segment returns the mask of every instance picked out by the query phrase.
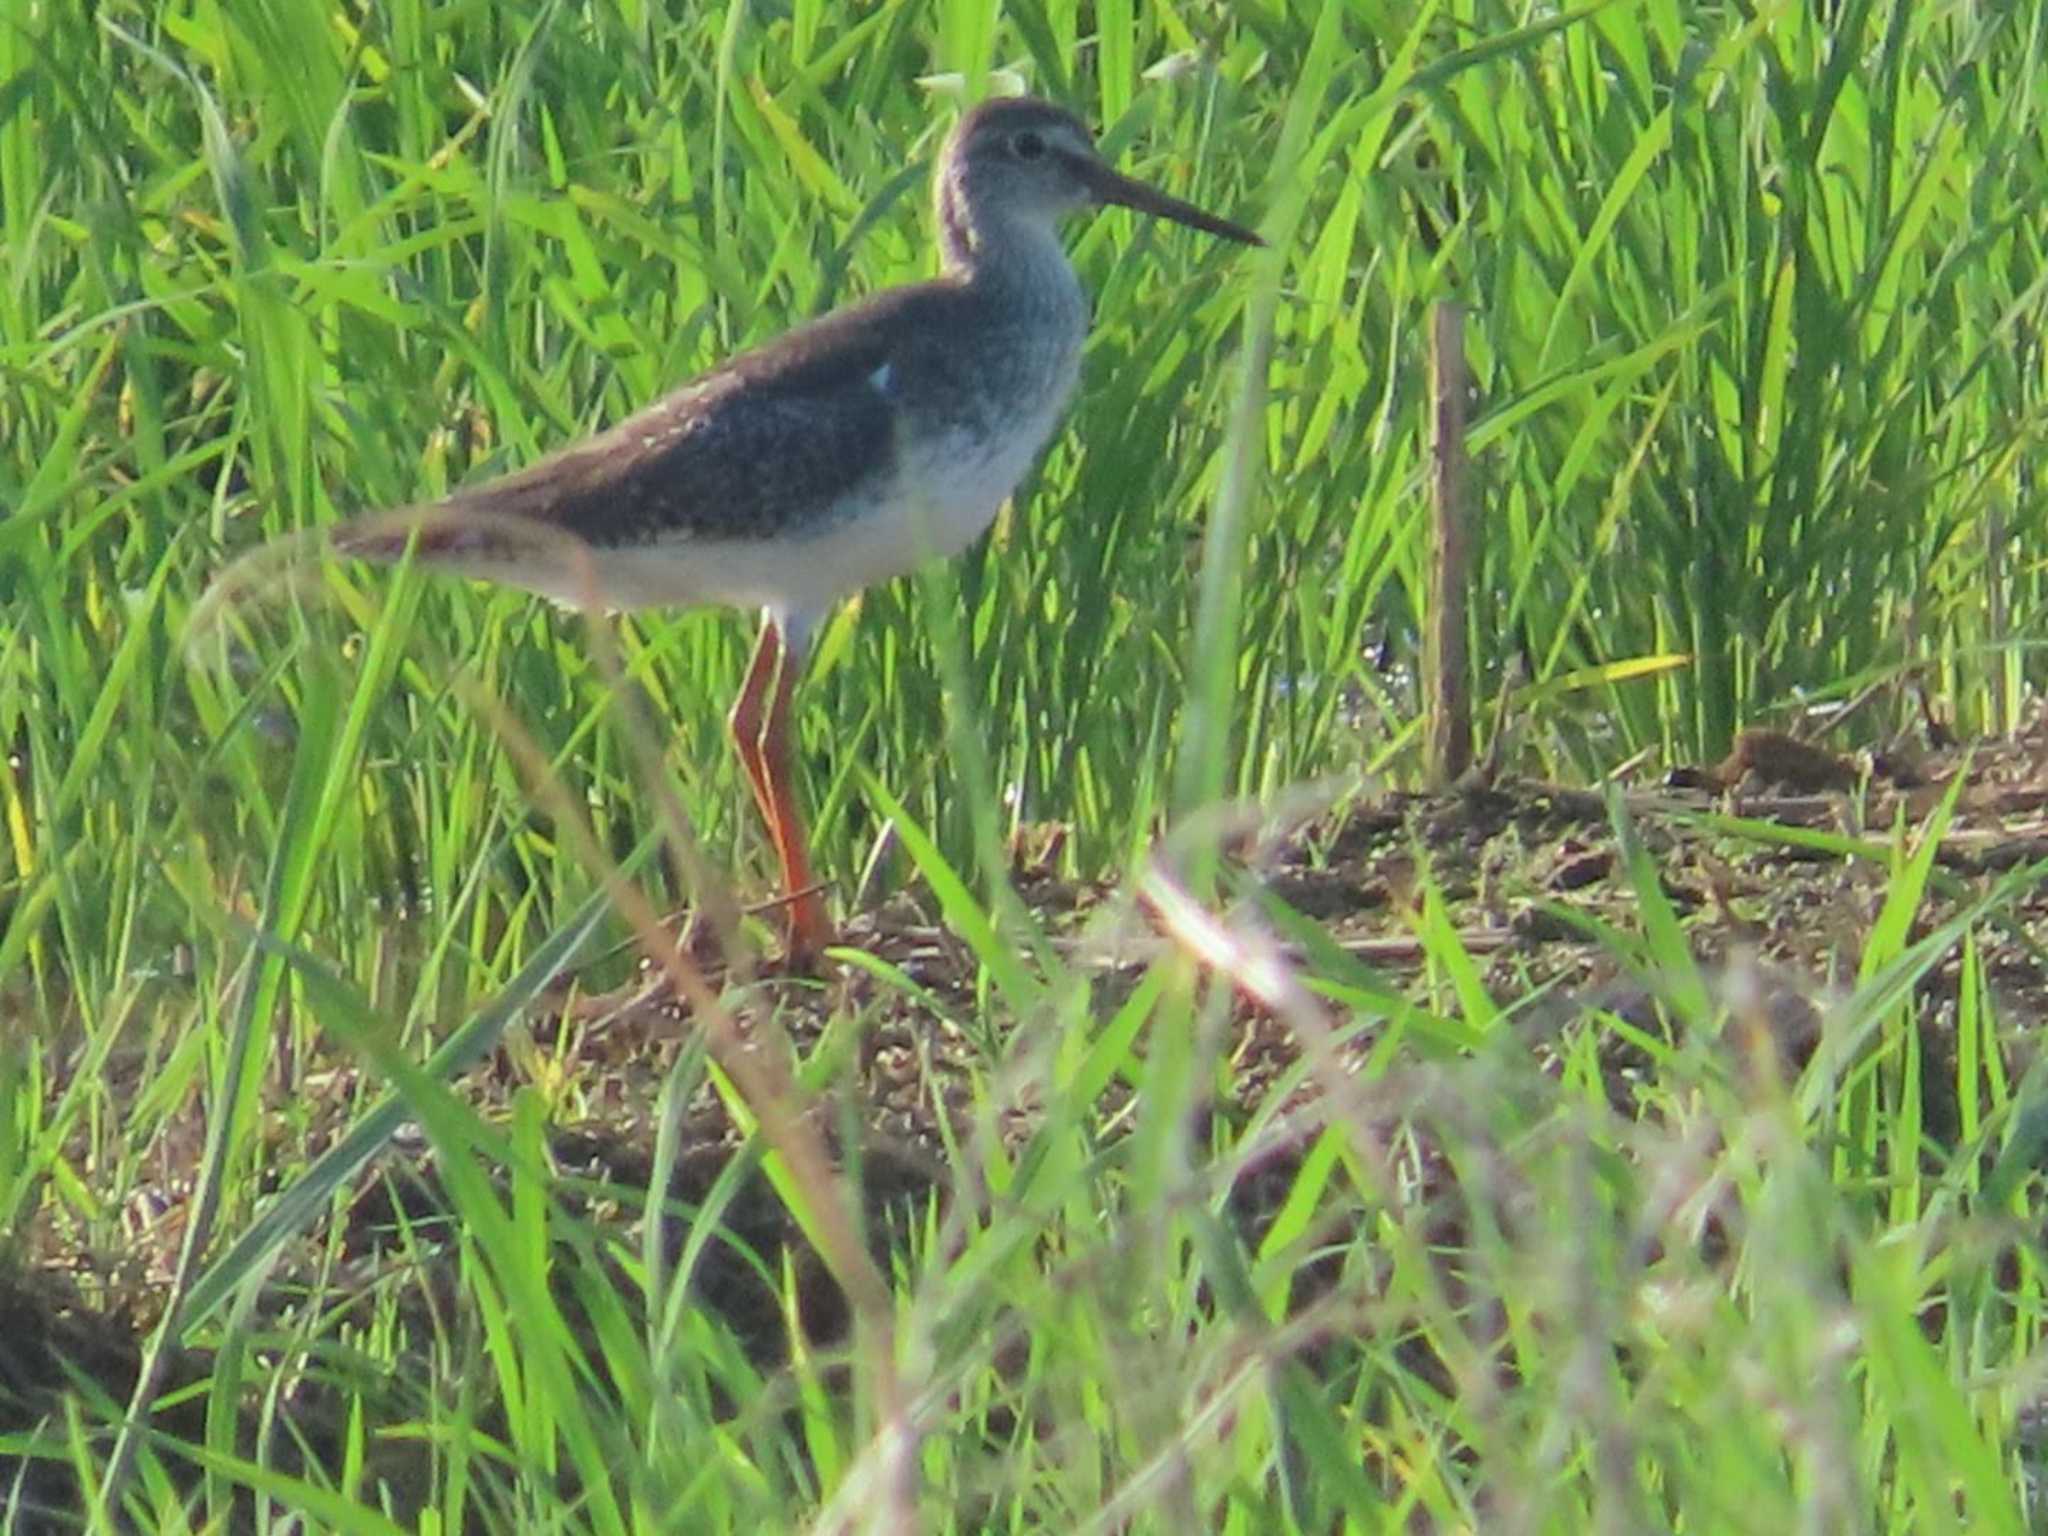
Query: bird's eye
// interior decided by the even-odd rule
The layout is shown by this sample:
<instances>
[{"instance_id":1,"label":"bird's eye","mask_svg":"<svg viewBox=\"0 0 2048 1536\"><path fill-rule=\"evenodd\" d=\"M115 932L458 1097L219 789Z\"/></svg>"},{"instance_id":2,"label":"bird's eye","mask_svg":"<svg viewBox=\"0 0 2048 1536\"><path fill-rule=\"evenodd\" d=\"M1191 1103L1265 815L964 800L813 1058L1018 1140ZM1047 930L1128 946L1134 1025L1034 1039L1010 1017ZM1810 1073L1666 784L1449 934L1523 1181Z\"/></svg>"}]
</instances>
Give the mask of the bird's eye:
<instances>
[{"instance_id":1,"label":"bird's eye","mask_svg":"<svg viewBox=\"0 0 2048 1536\"><path fill-rule=\"evenodd\" d=\"M1014 135L1011 141L1012 150L1016 157L1022 160L1032 160L1044 155L1046 148L1046 142L1039 133L1029 130L1023 130Z\"/></svg>"}]
</instances>

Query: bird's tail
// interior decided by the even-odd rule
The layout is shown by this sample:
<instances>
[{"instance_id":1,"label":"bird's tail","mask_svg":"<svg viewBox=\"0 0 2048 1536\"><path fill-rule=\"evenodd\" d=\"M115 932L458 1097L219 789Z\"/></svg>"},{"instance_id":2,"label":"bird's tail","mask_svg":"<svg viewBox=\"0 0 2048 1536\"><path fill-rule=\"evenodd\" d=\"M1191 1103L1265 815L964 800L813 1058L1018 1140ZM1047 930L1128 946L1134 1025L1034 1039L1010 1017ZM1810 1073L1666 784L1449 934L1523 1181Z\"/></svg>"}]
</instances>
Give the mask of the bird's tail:
<instances>
[{"instance_id":1,"label":"bird's tail","mask_svg":"<svg viewBox=\"0 0 2048 1536\"><path fill-rule=\"evenodd\" d=\"M578 607L602 606L602 588L588 543L563 528L492 507L482 510L459 496L443 502L366 515L329 527L323 542L334 555L384 564L412 562L435 569L526 588Z\"/></svg>"},{"instance_id":2,"label":"bird's tail","mask_svg":"<svg viewBox=\"0 0 2048 1536\"><path fill-rule=\"evenodd\" d=\"M605 608L604 587L587 543L561 528L497 510L480 511L459 496L446 501L376 513L274 539L238 557L219 572L198 601L185 627L188 649L216 631L233 612L291 593L305 594L316 587L322 559L360 560L387 565L416 564L422 567L526 588L574 608Z\"/></svg>"},{"instance_id":3,"label":"bird's tail","mask_svg":"<svg viewBox=\"0 0 2048 1536\"><path fill-rule=\"evenodd\" d=\"M336 555L388 564L398 563L409 554L421 563L457 566L468 563L515 563L543 543L549 530L498 516L487 517L463 511L458 505L440 504L369 514L328 527L324 542Z\"/></svg>"}]
</instances>

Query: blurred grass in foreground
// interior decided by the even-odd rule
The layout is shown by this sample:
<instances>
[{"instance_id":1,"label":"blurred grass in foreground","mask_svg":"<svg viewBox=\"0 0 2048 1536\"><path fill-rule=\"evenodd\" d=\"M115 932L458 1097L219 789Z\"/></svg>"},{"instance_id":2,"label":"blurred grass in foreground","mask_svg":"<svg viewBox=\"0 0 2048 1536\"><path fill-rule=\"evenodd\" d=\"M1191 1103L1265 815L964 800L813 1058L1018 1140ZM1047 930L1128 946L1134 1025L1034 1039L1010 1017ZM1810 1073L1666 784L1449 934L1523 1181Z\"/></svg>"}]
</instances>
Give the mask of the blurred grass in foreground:
<instances>
[{"instance_id":1,"label":"blurred grass in foreground","mask_svg":"<svg viewBox=\"0 0 2048 1536\"><path fill-rule=\"evenodd\" d=\"M132 1515L168 1531L255 1497L334 1529L378 1530L378 1457L396 1442L431 1446L421 1528L1032 1529L2019 1530L2040 1282L2026 1217L2039 1102L1983 985L1964 988L1966 1147L1921 1142L1913 980L1972 958L2023 882L1914 938L1926 867L1902 853L1827 1052L1790 1087L1711 1042L1733 999L1696 984L1678 923L1639 869L1639 934L1606 936L1685 1024L1631 1118L1602 1103L1597 1060L1537 1074L1424 879L1415 922L1439 988L1418 1006L1282 912L1308 959L1260 968L1257 925L1177 935L1269 998L1301 1035L1317 1108L1199 1125L1220 1079L1230 989L1169 956L1125 994L988 912L992 826L1062 822L1069 872L1124 874L1176 810L1180 855L1215 821L1212 792L1259 798L1411 763L1426 305L1469 304L1487 554L1471 649L1484 698L1518 665L1542 711L1514 717L1517 763L1581 777L1646 746L1675 761L1718 753L1736 725L1920 678L1970 734L2014 719L2031 681L2044 406L2044 25L2039 7L1608 5L1535 19L1491 5L1354 6L966 5L337 7L268 3L18 8L0 20L0 595L0 997L0 1224L89 1253L124 1248L123 1204L205 1105L229 1240L280 1185L314 1214L333 1189L259 1091L264 1066L360 1055L436 1146L462 1219L463 1316L421 1356L403 1282L313 1296L281 1322L254 1307L263 1254L223 1275L194 1339L220 1351L201 1442L143 1438ZM887 818L985 967L986 1125L1017 1094L1045 1116L1022 1150L985 1134L948 1169L955 1202L882 1271L851 1376L810 1357L762 1380L672 1270L616 1254L556 1203L534 1094L489 1126L409 1063L491 997L527 998L589 925L627 934L570 814L666 908L689 893L642 845L665 822L583 625L516 595L313 566L181 650L193 604L231 558L276 537L526 461L809 312L930 269L923 168L950 111L913 77L1003 63L1092 116L1121 165L1269 229L1271 268L1111 213L1073 232L1099 318L1073 423L988 545L942 577L874 591L832 631L801 705L823 867L848 888ZM731 618L656 614L624 625L621 649L695 830L744 891L765 866L720 730L746 642ZM340 1463L309 1468L236 1425L310 1369L357 1394ZM1228 1221L1228 1191L1279 1142L1302 1154L1273 1223L1255 1242ZM120 1406L86 1396L32 1447L92 1475ZM502 699L562 783L540 801L480 700ZM1689 650L1691 669L1607 687L1599 666ZM757 1140L792 1207L837 1198L787 1174L793 1141ZM1336 1073L1318 1028L1371 1047L1356 1080ZM677 1068L671 1104L717 1076L694 1051ZM1137 1090L1130 1121L1097 1118L1111 1082ZM1409 1168L1454 1170L1415 1202ZM562 1316L564 1268L590 1331Z\"/></svg>"}]
</instances>

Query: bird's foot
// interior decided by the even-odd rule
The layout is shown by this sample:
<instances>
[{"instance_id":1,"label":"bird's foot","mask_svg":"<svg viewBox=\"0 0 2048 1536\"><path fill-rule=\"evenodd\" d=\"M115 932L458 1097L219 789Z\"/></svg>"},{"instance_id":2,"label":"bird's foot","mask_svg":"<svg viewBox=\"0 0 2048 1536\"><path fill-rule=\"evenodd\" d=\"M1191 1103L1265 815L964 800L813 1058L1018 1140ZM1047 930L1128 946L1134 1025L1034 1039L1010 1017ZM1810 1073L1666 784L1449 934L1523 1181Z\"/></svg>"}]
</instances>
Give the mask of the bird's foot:
<instances>
[{"instance_id":1,"label":"bird's foot","mask_svg":"<svg viewBox=\"0 0 2048 1536\"><path fill-rule=\"evenodd\" d=\"M838 934L829 917L822 886L813 885L781 898L785 911L783 967L793 973L810 975L818 973L824 949L838 941Z\"/></svg>"}]
</instances>

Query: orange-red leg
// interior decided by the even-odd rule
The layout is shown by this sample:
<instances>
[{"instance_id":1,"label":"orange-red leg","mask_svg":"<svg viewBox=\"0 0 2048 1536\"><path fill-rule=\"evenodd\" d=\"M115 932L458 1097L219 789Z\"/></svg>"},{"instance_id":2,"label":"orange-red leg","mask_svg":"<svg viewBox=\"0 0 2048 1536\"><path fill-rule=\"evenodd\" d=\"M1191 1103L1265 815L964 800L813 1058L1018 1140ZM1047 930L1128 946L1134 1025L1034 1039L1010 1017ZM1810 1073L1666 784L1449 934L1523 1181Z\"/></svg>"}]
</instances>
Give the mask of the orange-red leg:
<instances>
[{"instance_id":1,"label":"orange-red leg","mask_svg":"<svg viewBox=\"0 0 2048 1536\"><path fill-rule=\"evenodd\" d=\"M802 819L791 781L789 723L791 699L803 658L791 653L779 624L770 619L764 621L743 686L730 714L729 723L740 761L782 866L782 879L787 908L787 951L791 961L806 962L834 938L825 903L809 861Z\"/></svg>"}]
</instances>

